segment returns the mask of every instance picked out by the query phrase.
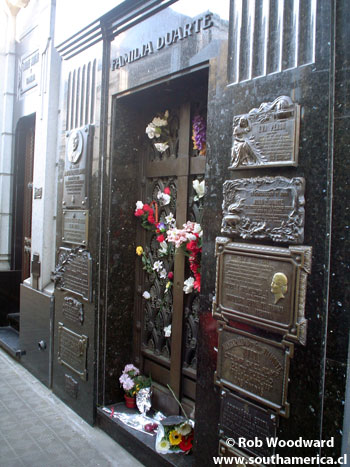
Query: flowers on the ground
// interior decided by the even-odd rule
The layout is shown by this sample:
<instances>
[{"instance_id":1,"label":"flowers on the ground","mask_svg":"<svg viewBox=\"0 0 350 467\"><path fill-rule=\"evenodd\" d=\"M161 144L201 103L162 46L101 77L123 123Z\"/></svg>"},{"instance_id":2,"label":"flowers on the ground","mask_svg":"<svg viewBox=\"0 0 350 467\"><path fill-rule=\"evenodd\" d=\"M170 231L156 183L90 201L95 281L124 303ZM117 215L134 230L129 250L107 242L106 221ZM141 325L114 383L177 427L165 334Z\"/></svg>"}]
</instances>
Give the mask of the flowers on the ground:
<instances>
[{"instance_id":1,"label":"flowers on the ground","mask_svg":"<svg viewBox=\"0 0 350 467\"><path fill-rule=\"evenodd\" d=\"M171 446L168 440L164 438L163 437L159 443L158 443L157 447L157 451L160 453L164 454L168 453L169 450Z\"/></svg>"},{"instance_id":2,"label":"flowers on the ground","mask_svg":"<svg viewBox=\"0 0 350 467\"><path fill-rule=\"evenodd\" d=\"M178 431L174 430L172 430L169 434L169 440L171 445L175 446L179 444L180 444L181 440L182 440L182 436Z\"/></svg>"},{"instance_id":3,"label":"flowers on the ground","mask_svg":"<svg viewBox=\"0 0 350 467\"><path fill-rule=\"evenodd\" d=\"M206 155L206 122L203 116L197 114L193 119L192 126L192 131L193 149L198 150L200 155Z\"/></svg>"},{"instance_id":4,"label":"flowers on the ground","mask_svg":"<svg viewBox=\"0 0 350 467\"><path fill-rule=\"evenodd\" d=\"M193 427L194 425L192 421L180 416L172 416L166 418L160 422L157 433L156 444L156 451L163 454L169 453L170 454L175 452L180 453L180 452L188 454L192 448L194 434Z\"/></svg>"},{"instance_id":5,"label":"flowers on the ground","mask_svg":"<svg viewBox=\"0 0 350 467\"><path fill-rule=\"evenodd\" d=\"M132 364L127 364L124 369L121 376L119 377L119 381L121 385L127 396L131 397L135 396L140 389L151 386L151 379L141 375L139 369Z\"/></svg>"}]
</instances>

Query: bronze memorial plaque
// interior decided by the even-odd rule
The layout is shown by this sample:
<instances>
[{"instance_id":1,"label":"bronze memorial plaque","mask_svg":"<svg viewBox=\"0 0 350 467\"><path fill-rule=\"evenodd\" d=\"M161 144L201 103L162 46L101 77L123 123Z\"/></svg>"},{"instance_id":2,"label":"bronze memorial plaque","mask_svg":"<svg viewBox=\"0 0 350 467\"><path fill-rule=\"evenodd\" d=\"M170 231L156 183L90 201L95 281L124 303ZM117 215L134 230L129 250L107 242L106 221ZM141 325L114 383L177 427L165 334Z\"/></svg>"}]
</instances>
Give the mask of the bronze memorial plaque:
<instances>
[{"instance_id":1,"label":"bronze memorial plaque","mask_svg":"<svg viewBox=\"0 0 350 467\"><path fill-rule=\"evenodd\" d=\"M265 467L265 464L253 462L254 456L245 454L245 453L229 444L227 444L225 440L219 440L219 446L218 453L221 458L225 458L227 457L231 458L230 461L226 463L225 460L222 460L221 464L217 464L221 466L227 465L231 465L235 467L245 467L248 465L254 467ZM232 461L231 463L232 458L236 458Z\"/></svg>"},{"instance_id":2,"label":"bronze memorial plaque","mask_svg":"<svg viewBox=\"0 0 350 467\"><path fill-rule=\"evenodd\" d=\"M56 289L72 292L79 295L84 299L91 302L92 298L91 276L92 262L91 256L89 252L80 248L70 249L61 247L59 251L57 266L53 275Z\"/></svg>"},{"instance_id":3,"label":"bronze memorial plaque","mask_svg":"<svg viewBox=\"0 0 350 467\"><path fill-rule=\"evenodd\" d=\"M235 445L253 454L265 456L271 456L274 452L274 447L267 447L266 438L276 438L277 415L271 411L258 406L231 393L229 391L223 390L221 394L221 404L219 428L219 436L225 439L231 438L235 441ZM244 441L253 441L253 443L247 443ZM257 438L260 442L255 442ZM242 437L242 443L239 442Z\"/></svg>"},{"instance_id":4,"label":"bronze memorial plaque","mask_svg":"<svg viewBox=\"0 0 350 467\"><path fill-rule=\"evenodd\" d=\"M231 180L227 180L223 186L223 208L222 233L232 236L239 236L245 239L270 239L276 242L281 242L301 244L304 239L304 203L305 180L299 176L291 179L280 176L275 177L263 177Z\"/></svg>"},{"instance_id":5,"label":"bronze memorial plaque","mask_svg":"<svg viewBox=\"0 0 350 467\"><path fill-rule=\"evenodd\" d=\"M64 172L63 199L62 203L64 207L81 208L86 208L88 201L89 160L90 149L93 133L93 126L87 124L86 126L66 132L65 168Z\"/></svg>"},{"instance_id":6,"label":"bronze memorial plaque","mask_svg":"<svg viewBox=\"0 0 350 467\"><path fill-rule=\"evenodd\" d=\"M259 108L254 108L246 114L235 116L233 120L233 133L231 155L231 159L229 169L233 169L278 166L297 166L298 158L299 135L300 119L300 105L294 104L290 97L286 96L280 96L272 102L262 103Z\"/></svg>"},{"instance_id":7,"label":"bronze memorial plaque","mask_svg":"<svg viewBox=\"0 0 350 467\"><path fill-rule=\"evenodd\" d=\"M232 389L274 410L285 417L289 417L289 404L287 398L289 367L290 360L293 356L294 344L286 341L276 342L230 327L219 321L218 326L219 339L216 378L216 384L223 388Z\"/></svg>"},{"instance_id":8,"label":"bronze memorial plaque","mask_svg":"<svg viewBox=\"0 0 350 467\"><path fill-rule=\"evenodd\" d=\"M63 301L62 312L63 316L70 321L80 324L83 324L84 318L84 309L83 304L74 298L69 296L65 296Z\"/></svg>"},{"instance_id":9,"label":"bronze memorial plaque","mask_svg":"<svg viewBox=\"0 0 350 467\"><path fill-rule=\"evenodd\" d=\"M67 374L65 374L65 381L64 388L66 393L70 395L73 399L77 399L79 391L79 385L78 381L74 380L75 379L71 376Z\"/></svg>"},{"instance_id":10,"label":"bronze memorial plaque","mask_svg":"<svg viewBox=\"0 0 350 467\"><path fill-rule=\"evenodd\" d=\"M63 365L64 365L74 372L79 375L82 380L87 381L87 355L88 337L84 335L80 335L65 327L62 323L58 323L58 362Z\"/></svg>"},{"instance_id":11,"label":"bronze memorial plaque","mask_svg":"<svg viewBox=\"0 0 350 467\"><path fill-rule=\"evenodd\" d=\"M217 268L216 273L216 292L213 304L213 317L226 322L231 319L283 334L291 340L306 345L307 321L305 317L305 307L307 276L311 271L311 258L312 248L307 246L291 246L287 248L237 243L231 242L227 237L217 237L216 242Z\"/></svg>"},{"instance_id":12,"label":"bronze memorial plaque","mask_svg":"<svg viewBox=\"0 0 350 467\"><path fill-rule=\"evenodd\" d=\"M88 222L89 212L86 210L63 210L63 231L62 242L69 243L77 245L87 245L88 241Z\"/></svg>"}]
</instances>

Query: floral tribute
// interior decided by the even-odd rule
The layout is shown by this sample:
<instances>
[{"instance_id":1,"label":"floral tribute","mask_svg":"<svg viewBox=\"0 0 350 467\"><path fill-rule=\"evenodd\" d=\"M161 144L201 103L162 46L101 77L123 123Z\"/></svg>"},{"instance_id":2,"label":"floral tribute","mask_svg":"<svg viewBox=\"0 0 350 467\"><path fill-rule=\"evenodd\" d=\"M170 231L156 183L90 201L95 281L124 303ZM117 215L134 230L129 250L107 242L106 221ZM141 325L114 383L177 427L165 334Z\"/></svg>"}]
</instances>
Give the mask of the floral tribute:
<instances>
[{"instance_id":1,"label":"floral tribute","mask_svg":"<svg viewBox=\"0 0 350 467\"><path fill-rule=\"evenodd\" d=\"M192 134L193 148L199 151L199 155L206 156L206 123L205 118L198 114L194 116L192 123Z\"/></svg>"},{"instance_id":2,"label":"floral tribute","mask_svg":"<svg viewBox=\"0 0 350 467\"><path fill-rule=\"evenodd\" d=\"M154 117L152 121L147 126L145 131L149 139L153 140L154 147L158 152L163 153L169 148L169 135L168 122L169 114L168 109L163 115Z\"/></svg>"},{"instance_id":3,"label":"floral tribute","mask_svg":"<svg viewBox=\"0 0 350 467\"><path fill-rule=\"evenodd\" d=\"M120 384L128 397L135 397L138 392L142 389L151 386L151 379L141 375L139 369L132 364L127 364L124 369L119 379Z\"/></svg>"},{"instance_id":4,"label":"floral tribute","mask_svg":"<svg viewBox=\"0 0 350 467\"><path fill-rule=\"evenodd\" d=\"M156 451L161 454L182 453L190 454L193 444L194 431L192 422L184 417L176 416L172 416L162 420L158 428L156 442Z\"/></svg>"}]
</instances>

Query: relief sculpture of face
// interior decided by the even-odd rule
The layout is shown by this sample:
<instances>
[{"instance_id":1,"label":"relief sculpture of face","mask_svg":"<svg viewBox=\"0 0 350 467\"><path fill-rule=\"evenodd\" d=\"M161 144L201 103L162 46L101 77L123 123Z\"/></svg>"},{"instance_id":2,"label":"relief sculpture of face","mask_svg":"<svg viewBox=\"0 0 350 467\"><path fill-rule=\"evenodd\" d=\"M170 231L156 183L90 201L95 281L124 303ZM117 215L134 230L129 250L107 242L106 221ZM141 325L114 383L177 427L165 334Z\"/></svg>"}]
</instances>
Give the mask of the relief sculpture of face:
<instances>
[{"instance_id":1,"label":"relief sculpture of face","mask_svg":"<svg viewBox=\"0 0 350 467\"><path fill-rule=\"evenodd\" d=\"M287 293L288 289L288 281L287 277L284 273L278 272L276 273L275 273L272 279L271 287L271 291L274 295L274 302L275 304L281 299L285 298L285 294Z\"/></svg>"}]
</instances>

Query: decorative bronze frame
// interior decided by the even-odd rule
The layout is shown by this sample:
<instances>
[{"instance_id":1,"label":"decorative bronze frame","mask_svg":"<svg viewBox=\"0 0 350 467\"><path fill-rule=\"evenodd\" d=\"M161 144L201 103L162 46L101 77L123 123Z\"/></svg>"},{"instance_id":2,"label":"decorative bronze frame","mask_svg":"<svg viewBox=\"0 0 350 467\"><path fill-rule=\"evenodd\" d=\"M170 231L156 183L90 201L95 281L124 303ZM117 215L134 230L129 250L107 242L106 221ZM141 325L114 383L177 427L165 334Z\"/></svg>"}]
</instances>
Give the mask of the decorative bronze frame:
<instances>
[{"instance_id":1,"label":"decorative bronze frame","mask_svg":"<svg viewBox=\"0 0 350 467\"><path fill-rule=\"evenodd\" d=\"M65 366L75 373L78 374L83 381L87 381L87 355L88 337L84 335L80 335L65 327L62 323L58 323L58 352L57 357L58 363ZM63 333L66 333L75 339L79 341L79 354L77 357L81 359L81 362L84 367L81 371L73 366L68 362L63 359L61 355L61 339Z\"/></svg>"},{"instance_id":2,"label":"decorative bronze frame","mask_svg":"<svg viewBox=\"0 0 350 467\"><path fill-rule=\"evenodd\" d=\"M265 467L265 465L263 464L257 464L253 463L253 464L249 462L249 459L253 457L259 457L261 456L253 455L248 455L244 453L238 449L227 445L225 440L220 439L219 442L218 454L222 457L229 457L244 458L245 462L241 464L233 463L235 464L229 464L234 466L235 467L245 467L246 465L250 465L253 467ZM220 464L223 465L227 465L224 463Z\"/></svg>"},{"instance_id":3,"label":"decorative bronze frame","mask_svg":"<svg viewBox=\"0 0 350 467\"><path fill-rule=\"evenodd\" d=\"M223 322L218 322L218 347L217 368L214 375L214 383L223 389L226 388L236 391L258 403L273 409L276 413L288 419L290 407L287 398L289 375L290 359L293 358L294 350L294 344L286 341L276 342L238 329L234 329L228 326ZM268 398L250 391L246 388L225 377L223 365L228 362L226 354L229 346L226 342L231 342L235 338L241 342L238 342L240 348L249 347L250 352L257 354L258 352L251 348L253 344L259 352L261 349L265 357L268 353L274 366L280 367L280 372L282 372L281 382L281 386L273 391L273 397ZM270 384L276 383L277 378L271 375L271 380ZM245 341L250 345L243 346ZM231 335L231 341L227 339ZM271 351L266 350L269 347Z\"/></svg>"},{"instance_id":4,"label":"decorative bronze frame","mask_svg":"<svg viewBox=\"0 0 350 467\"><path fill-rule=\"evenodd\" d=\"M231 319L249 324L256 327L283 334L285 338L306 346L307 326L307 321L305 317L305 304L306 296L307 276L311 271L311 260L312 248L307 246L290 246L289 248L275 247L230 242L230 239L225 237L217 237L216 242L216 255L217 259L216 278L216 295L213 302L213 314L214 318L227 322ZM288 316L284 315L284 322L257 316L250 312L251 308L247 307L250 311L245 313L232 308L224 307L223 304L224 283L223 278L225 273L224 268L224 259L225 255L239 255L248 258L252 261L261 259L281 264L281 269L288 268L292 270L291 276L288 280L290 289L288 306L286 306Z\"/></svg>"},{"instance_id":5,"label":"decorative bronze frame","mask_svg":"<svg viewBox=\"0 0 350 467\"><path fill-rule=\"evenodd\" d=\"M87 246L88 242L89 212L88 210L70 210L66 209L68 210L63 210L63 223L62 230L63 228L62 238L63 243L69 243L75 245L80 245ZM77 239L71 238L69 233L72 229L67 229L66 224L68 222L72 219L74 219L78 216L79 220L84 220L84 231L74 230L74 234L80 234L79 242Z\"/></svg>"}]
</instances>

